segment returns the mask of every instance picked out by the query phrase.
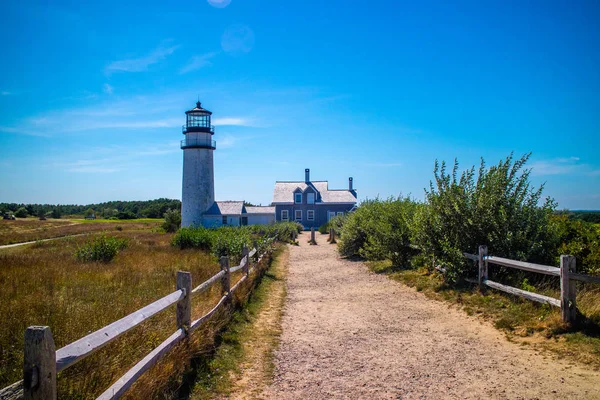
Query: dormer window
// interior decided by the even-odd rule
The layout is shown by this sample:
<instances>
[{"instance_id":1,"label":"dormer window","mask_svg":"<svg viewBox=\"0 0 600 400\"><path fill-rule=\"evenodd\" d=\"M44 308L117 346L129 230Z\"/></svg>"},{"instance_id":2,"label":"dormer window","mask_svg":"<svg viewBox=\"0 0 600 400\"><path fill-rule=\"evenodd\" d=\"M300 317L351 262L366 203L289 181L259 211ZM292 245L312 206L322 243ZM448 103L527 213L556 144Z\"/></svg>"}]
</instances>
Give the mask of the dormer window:
<instances>
[{"instance_id":1,"label":"dormer window","mask_svg":"<svg viewBox=\"0 0 600 400\"><path fill-rule=\"evenodd\" d=\"M313 193L307 193L307 203L310 204L314 204L315 202L315 194Z\"/></svg>"},{"instance_id":2,"label":"dormer window","mask_svg":"<svg viewBox=\"0 0 600 400\"><path fill-rule=\"evenodd\" d=\"M301 204L302 202L302 193L295 193L295 203L297 204Z\"/></svg>"}]
</instances>

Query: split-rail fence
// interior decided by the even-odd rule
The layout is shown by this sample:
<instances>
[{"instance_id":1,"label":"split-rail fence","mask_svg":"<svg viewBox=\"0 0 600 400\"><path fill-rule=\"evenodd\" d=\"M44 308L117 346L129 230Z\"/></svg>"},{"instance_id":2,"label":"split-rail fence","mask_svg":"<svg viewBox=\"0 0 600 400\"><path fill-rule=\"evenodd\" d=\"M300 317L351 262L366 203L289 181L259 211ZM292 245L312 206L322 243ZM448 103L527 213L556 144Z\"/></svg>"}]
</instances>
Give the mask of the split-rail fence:
<instances>
[{"instance_id":1,"label":"split-rail fence","mask_svg":"<svg viewBox=\"0 0 600 400\"><path fill-rule=\"evenodd\" d=\"M176 303L177 330L128 371L103 393L97 398L103 400L120 398L134 383L137 379L178 343L186 338L206 321L223 305L258 266L261 260L272 252L272 239L268 239L265 251L259 257L256 242L251 252L244 246L241 263L231 268L228 257L221 257L220 261L221 271L193 289L190 272L178 271L176 281L176 291L171 293L115 322L57 350L49 326L31 326L25 331L24 352L24 379L0 390L0 400L30 399L35 400L55 400L57 396L57 373L64 370L102 348L133 328ZM192 297L206 291L219 281L222 285L222 296L214 307L206 314L195 320L191 319ZM242 277L231 287L231 274L242 269Z\"/></svg>"},{"instance_id":2,"label":"split-rail fence","mask_svg":"<svg viewBox=\"0 0 600 400\"><path fill-rule=\"evenodd\" d=\"M462 253L465 257L475 262L478 266L478 280L466 279L470 282L478 283L481 289L488 287L544 304L560 307L563 321L567 323L574 323L577 315L576 296L577 292L576 281L600 284L600 277L576 273L576 260L574 256L568 255L560 255L560 267L548 266L493 256L489 256L487 246L481 245L477 254ZM550 297L505 285L488 279L488 264L499 265L505 267L558 277L560 278L560 299Z\"/></svg>"}]
</instances>

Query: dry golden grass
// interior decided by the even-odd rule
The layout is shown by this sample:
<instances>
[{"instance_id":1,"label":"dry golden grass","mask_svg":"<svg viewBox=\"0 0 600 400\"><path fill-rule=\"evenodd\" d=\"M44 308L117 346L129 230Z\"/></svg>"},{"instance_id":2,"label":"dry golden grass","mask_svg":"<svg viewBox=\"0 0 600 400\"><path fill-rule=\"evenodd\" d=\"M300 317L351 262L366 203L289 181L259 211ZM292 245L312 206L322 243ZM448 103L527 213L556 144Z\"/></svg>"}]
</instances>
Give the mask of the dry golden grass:
<instances>
[{"instance_id":1,"label":"dry golden grass","mask_svg":"<svg viewBox=\"0 0 600 400\"><path fill-rule=\"evenodd\" d=\"M106 221L94 221L51 219L45 221L41 221L36 219L20 219L18 220L0 220L0 245L27 242L51 238L75 235L103 231L125 231L148 230L159 227L163 220Z\"/></svg>"},{"instance_id":2,"label":"dry golden grass","mask_svg":"<svg viewBox=\"0 0 600 400\"><path fill-rule=\"evenodd\" d=\"M74 258L75 250L89 237L73 237L16 248L0 250L0 344L0 388L21 379L23 334L29 325L49 325L58 349L174 291L177 270L191 271L194 286L202 282L219 271L219 266L211 256L197 250L180 250L169 245L172 235L145 231L115 231L114 236L127 238L130 244L109 263L81 263ZM59 374L59 399L80 399L95 398L128 369L176 330L174 305L88 358ZM146 375L129 397L136 398L161 397L167 386L173 391L177 384L173 377L186 366L185 360L199 351L204 351L213 339L215 331L221 328L228 314L224 312L217 314L207 326L196 332L193 340L182 346L170 356ZM217 284L210 292L194 298L193 318L197 318L213 306L220 295L220 289Z\"/></svg>"}]
</instances>

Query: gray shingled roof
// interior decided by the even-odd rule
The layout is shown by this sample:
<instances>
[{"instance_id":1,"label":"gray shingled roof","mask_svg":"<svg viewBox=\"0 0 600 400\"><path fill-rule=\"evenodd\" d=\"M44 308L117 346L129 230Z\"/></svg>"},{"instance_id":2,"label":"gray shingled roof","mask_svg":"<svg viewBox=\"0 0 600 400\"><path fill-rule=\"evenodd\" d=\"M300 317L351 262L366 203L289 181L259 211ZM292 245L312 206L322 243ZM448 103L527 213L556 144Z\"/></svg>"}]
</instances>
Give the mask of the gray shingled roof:
<instances>
[{"instance_id":1,"label":"gray shingled roof","mask_svg":"<svg viewBox=\"0 0 600 400\"><path fill-rule=\"evenodd\" d=\"M205 215L241 215L244 208L244 201L217 201L208 209Z\"/></svg>"},{"instance_id":2,"label":"gray shingled roof","mask_svg":"<svg viewBox=\"0 0 600 400\"><path fill-rule=\"evenodd\" d=\"M275 207L273 206L247 206L245 207L247 215L248 214L274 214L275 212Z\"/></svg>"},{"instance_id":3,"label":"gray shingled roof","mask_svg":"<svg viewBox=\"0 0 600 400\"><path fill-rule=\"evenodd\" d=\"M310 183L317 191L320 196L321 203L356 203L356 198L352 192L348 190L328 190L328 181L314 181ZM275 182L275 184L273 195L273 203L294 203L293 193L298 187L304 192L308 186L308 184L302 181L292 182Z\"/></svg>"}]
</instances>

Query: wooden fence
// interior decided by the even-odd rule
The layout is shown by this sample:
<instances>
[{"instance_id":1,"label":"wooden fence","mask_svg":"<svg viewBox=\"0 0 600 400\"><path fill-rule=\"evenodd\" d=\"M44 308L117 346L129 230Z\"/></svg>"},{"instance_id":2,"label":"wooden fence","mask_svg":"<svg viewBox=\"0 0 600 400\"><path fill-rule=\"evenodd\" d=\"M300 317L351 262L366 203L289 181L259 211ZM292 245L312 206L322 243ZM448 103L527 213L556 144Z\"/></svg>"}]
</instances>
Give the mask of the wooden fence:
<instances>
[{"instance_id":1,"label":"wooden fence","mask_svg":"<svg viewBox=\"0 0 600 400\"><path fill-rule=\"evenodd\" d=\"M482 289L485 287L489 287L514 295L545 304L549 304L561 308L561 315L564 322L571 323L575 322L577 313L576 298L576 281L600 284L600 277L581 274L576 273L576 260L574 256L566 255L561 255L560 260L560 267L549 266L519 261L493 256L489 256L487 246L483 245L479 247L479 254L476 255L467 253L462 254L467 258L472 260L478 264L478 280L467 279L471 282L478 283ZM493 264L511 268L553 276L560 277L561 299L557 299L505 285L492 281L488 279L488 264Z\"/></svg>"},{"instance_id":2,"label":"wooden fence","mask_svg":"<svg viewBox=\"0 0 600 400\"><path fill-rule=\"evenodd\" d=\"M241 263L234 267L230 267L228 257L220 258L221 271L193 289L190 272L178 271L176 282L176 291L134 312L123 318L57 350L49 326L31 326L25 331L24 352L24 369L23 380L0 390L0 400L17 399L52 400L57 398L57 373L71 366L102 348L133 328L172 305L176 304L177 331L170 336L135 365L97 398L104 400L120 398L133 384L138 378L178 343L187 337L214 314L232 295L257 267L261 260L271 252L272 239L269 239L264 253L259 257L256 242L251 252L244 246ZM222 297L210 311L196 320L191 319L191 301L193 296L205 292L218 281L222 288ZM242 277L231 287L231 274L242 269Z\"/></svg>"}]
</instances>

